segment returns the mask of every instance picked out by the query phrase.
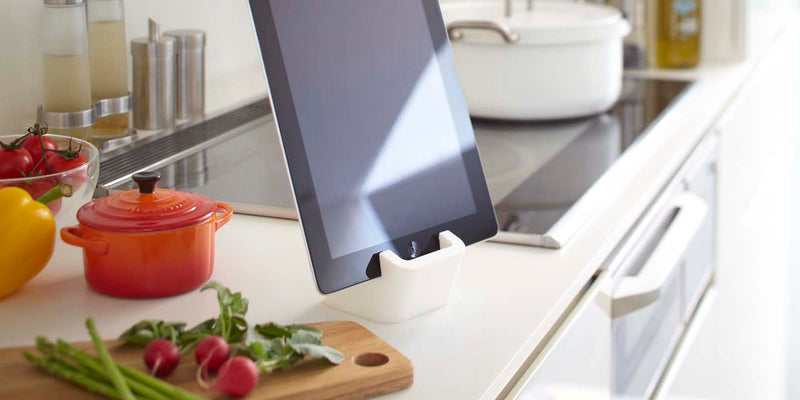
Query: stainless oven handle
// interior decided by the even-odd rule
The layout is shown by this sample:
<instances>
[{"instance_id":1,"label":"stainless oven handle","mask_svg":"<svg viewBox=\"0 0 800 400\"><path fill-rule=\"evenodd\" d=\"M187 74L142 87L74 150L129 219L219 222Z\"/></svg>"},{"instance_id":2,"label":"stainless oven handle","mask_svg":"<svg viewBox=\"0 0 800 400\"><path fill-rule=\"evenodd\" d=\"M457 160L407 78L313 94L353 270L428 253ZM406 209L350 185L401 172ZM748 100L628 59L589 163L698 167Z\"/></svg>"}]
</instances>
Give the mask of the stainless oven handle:
<instances>
[{"instance_id":1,"label":"stainless oven handle","mask_svg":"<svg viewBox=\"0 0 800 400\"><path fill-rule=\"evenodd\" d=\"M612 318L618 318L651 304L659 298L662 289L674 270L678 265L686 250L705 218L708 211L708 207L704 200L696 195L687 192L680 195L675 204L678 213L649 257L637 275L623 278L614 292L612 298Z\"/></svg>"}]
</instances>

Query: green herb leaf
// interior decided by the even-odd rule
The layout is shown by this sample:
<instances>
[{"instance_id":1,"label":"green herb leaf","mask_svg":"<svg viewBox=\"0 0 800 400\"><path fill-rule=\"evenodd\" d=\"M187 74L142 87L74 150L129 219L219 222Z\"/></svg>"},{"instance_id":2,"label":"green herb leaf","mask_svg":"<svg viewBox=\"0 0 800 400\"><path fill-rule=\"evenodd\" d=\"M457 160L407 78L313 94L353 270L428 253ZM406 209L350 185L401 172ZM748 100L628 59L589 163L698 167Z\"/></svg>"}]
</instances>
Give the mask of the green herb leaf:
<instances>
[{"instance_id":1,"label":"green herb leaf","mask_svg":"<svg viewBox=\"0 0 800 400\"><path fill-rule=\"evenodd\" d=\"M276 324L272 322L265 324L259 324L255 325L255 331L257 332L266 338L270 339L280 337L291 337L291 331L285 326L281 326Z\"/></svg>"},{"instance_id":2,"label":"green herb leaf","mask_svg":"<svg viewBox=\"0 0 800 400\"><path fill-rule=\"evenodd\" d=\"M313 332L298 330L287 340L287 344L292 347L293 350L301 354L310 356L314 358L324 358L334 364L338 364L342 362L344 358L343 354L337 350L323 345L321 343L321 338L316 336Z\"/></svg>"},{"instance_id":3,"label":"green herb leaf","mask_svg":"<svg viewBox=\"0 0 800 400\"><path fill-rule=\"evenodd\" d=\"M284 350L284 352L280 358L278 359L279 361L276 366L276 368L281 370L285 370L291 367L295 363L303 359L304 357L302 354L297 352L292 348L287 346Z\"/></svg>"},{"instance_id":4,"label":"green herb leaf","mask_svg":"<svg viewBox=\"0 0 800 400\"><path fill-rule=\"evenodd\" d=\"M243 341L247 336L248 328L248 324L244 317L238 316L233 316L231 320L230 328L227 339L229 343L237 343Z\"/></svg>"},{"instance_id":5,"label":"green herb leaf","mask_svg":"<svg viewBox=\"0 0 800 400\"><path fill-rule=\"evenodd\" d=\"M247 357L253 360L257 360L269 358L267 351L263 343L259 342L253 342L246 345L241 344L235 345L234 350L236 355L242 355Z\"/></svg>"},{"instance_id":6,"label":"green herb leaf","mask_svg":"<svg viewBox=\"0 0 800 400\"><path fill-rule=\"evenodd\" d=\"M229 289L217 282L212 281L203 286L200 290L201 292L209 289L213 289L217 291L218 302L219 302L221 311L224 309L228 309L232 315L244 316L247 312L249 303L247 299L243 297L241 293L231 293Z\"/></svg>"},{"instance_id":7,"label":"green herb leaf","mask_svg":"<svg viewBox=\"0 0 800 400\"><path fill-rule=\"evenodd\" d=\"M256 332L267 338L284 337L288 338L297 332L305 332L315 336L321 340L322 335L322 331L316 328L306 326L294 325L283 326L272 322L265 324L259 324L255 326Z\"/></svg>"},{"instance_id":8,"label":"green herb leaf","mask_svg":"<svg viewBox=\"0 0 800 400\"><path fill-rule=\"evenodd\" d=\"M186 324L181 322L167 322L159 320L143 320L134 325L120 335L119 339L136 346L146 346L151 340L162 338L169 340L177 344L181 344L181 337Z\"/></svg>"},{"instance_id":9,"label":"green herb leaf","mask_svg":"<svg viewBox=\"0 0 800 400\"><path fill-rule=\"evenodd\" d=\"M324 333L320 329L312 327L306 326L293 325L289 327L293 334L298 333L305 333L317 337L320 341Z\"/></svg>"},{"instance_id":10,"label":"green herb leaf","mask_svg":"<svg viewBox=\"0 0 800 400\"><path fill-rule=\"evenodd\" d=\"M321 344L321 336L318 336L311 332L301 330L293 333L291 337L286 341L290 344L314 344L318 345Z\"/></svg>"},{"instance_id":11,"label":"green herb leaf","mask_svg":"<svg viewBox=\"0 0 800 400\"><path fill-rule=\"evenodd\" d=\"M337 350L326 346L316 344L304 343L290 343L290 345L295 352L315 358L324 358L334 364L340 364L344 359L343 354Z\"/></svg>"},{"instance_id":12,"label":"green herb leaf","mask_svg":"<svg viewBox=\"0 0 800 400\"><path fill-rule=\"evenodd\" d=\"M207 320L200 323L194 327L189 330L182 333L180 337L180 341L181 347L191 347L197 342L201 339L205 337L213 334L213 327L216 321L215 317Z\"/></svg>"},{"instance_id":13,"label":"green herb leaf","mask_svg":"<svg viewBox=\"0 0 800 400\"><path fill-rule=\"evenodd\" d=\"M306 357L315 358L323 358L334 364L340 364L344 358L341 352L329 347L322 345L323 332L317 328L298 325L281 325L271 322L250 327L245 318L249 305L248 300L239 293L233 293L226 287L216 282L209 282L199 290L204 291L210 289L216 290L219 307L219 316L204 321L186 331L184 323L167 322L155 320L145 320L138 323L122 334L120 338L126 342L143 346L156 338L166 338L178 344L181 349L182 354L191 350L202 338L212 335L220 336L233 345L235 352L248 357L255 361L261 372L270 372L281 369L286 369Z\"/></svg>"},{"instance_id":14,"label":"green herb leaf","mask_svg":"<svg viewBox=\"0 0 800 400\"><path fill-rule=\"evenodd\" d=\"M243 297L241 293L231 293L229 289L222 285L216 282L211 282L201 287L201 292L210 289L216 290L220 309L220 313L218 317L214 322L211 333L220 336L230 343L235 343L243 340L246 336L248 325L245 318L249 303L247 299Z\"/></svg>"},{"instance_id":15,"label":"green herb leaf","mask_svg":"<svg viewBox=\"0 0 800 400\"><path fill-rule=\"evenodd\" d=\"M335 364L341 363L344 357L340 351L321 345L322 331L316 328L296 325L283 326L272 322L257 325L253 328L259 335L248 335L247 346L243 349L242 353L255 360L261 372L271 372L277 369L286 369L296 362L307 356L314 358L324 358Z\"/></svg>"}]
</instances>

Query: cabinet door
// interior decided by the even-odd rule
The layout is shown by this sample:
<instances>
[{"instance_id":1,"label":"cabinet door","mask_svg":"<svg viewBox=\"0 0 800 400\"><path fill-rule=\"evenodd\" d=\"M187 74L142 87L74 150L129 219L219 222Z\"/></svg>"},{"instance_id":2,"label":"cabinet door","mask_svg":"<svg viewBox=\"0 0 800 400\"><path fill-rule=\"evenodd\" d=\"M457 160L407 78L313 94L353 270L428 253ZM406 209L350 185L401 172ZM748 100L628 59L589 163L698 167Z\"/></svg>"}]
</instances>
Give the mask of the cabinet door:
<instances>
[{"instance_id":1,"label":"cabinet door","mask_svg":"<svg viewBox=\"0 0 800 400\"><path fill-rule=\"evenodd\" d=\"M785 191L787 175L781 168L784 159L770 166L743 218L727 232L728 243L723 243L715 283L717 290L717 299L710 307L705 321L699 330L682 364L670 389L668 398L743 399L784 399L786 386L787 318L785 281L787 276L786 235L781 233L785 228L785 215L788 205Z\"/></svg>"},{"instance_id":2,"label":"cabinet door","mask_svg":"<svg viewBox=\"0 0 800 400\"><path fill-rule=\"evenodd\" d=\"M545 347L508 396L509 399L533 400L610 399L611 338L610 319L609 280L602 272L589 287L550 339Z\"/></svg>"},{"instance_id":3,"label":"cabinet door","mask_svg":"<svg viewBox=\"0 0 800 400\"><path fill-rule=\"evenodd\" d=\"M754 72L718 125L721 138L721 153L719 165L717 268L715 282L717 297L682 364L671 387L667 389L668 398L741 399L778 399L786 396L787 338L787 300L786 281L788 269L787 219L789 206L790 168L797 131L797 50L796 33L790 32L781 36Z\"/></svg>"}]
</instances>

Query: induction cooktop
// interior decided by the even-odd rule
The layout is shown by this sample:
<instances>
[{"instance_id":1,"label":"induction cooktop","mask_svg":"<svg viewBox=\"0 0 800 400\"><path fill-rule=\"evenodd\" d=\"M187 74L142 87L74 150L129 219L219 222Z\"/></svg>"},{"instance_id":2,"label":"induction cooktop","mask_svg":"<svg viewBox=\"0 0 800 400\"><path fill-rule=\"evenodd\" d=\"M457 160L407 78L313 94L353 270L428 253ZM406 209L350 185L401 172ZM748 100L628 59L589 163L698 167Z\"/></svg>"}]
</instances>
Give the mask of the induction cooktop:
<instances>
[{"instance_id":1,"label":"induction cooktop","mask_svg":"<svg viewBox=\"0 0 800 400\"><path fill-rule=\"evenodd\" d=\"M626 79L619 102L608 112L586 118L548 122L510 122L479 120L473 122L486 176L494 201L500 232L497 239L501 241L558 248L564 245L623 180L623 174L609 174L610 170L626 152L640 141L664 113L689 86L690 82Z\"/></svg>"},{"instance_id":2,"label":"induction cooktop","mask_svg":"<svg viewBox=\"0 0 800 400\"><path fill-rule=\"evenodd\" d=\"M620 101L608 112L584 118L544 122L472 120L485 173L496 211L500 232L493 240L497 241L555 248L562 247L598 209L624 179L623 174L612 172L614 165L650 132L667 110L691 86L692 82L639 79L625 79ZM260 99L196 123L143 140L103 156L97 195L134 188L129 175L142 170L159 170L163 176L160 186L197 192L233 204L236 212L284 218L297 218L279 139L267 100Z\"/></svg>"}]
</instances>

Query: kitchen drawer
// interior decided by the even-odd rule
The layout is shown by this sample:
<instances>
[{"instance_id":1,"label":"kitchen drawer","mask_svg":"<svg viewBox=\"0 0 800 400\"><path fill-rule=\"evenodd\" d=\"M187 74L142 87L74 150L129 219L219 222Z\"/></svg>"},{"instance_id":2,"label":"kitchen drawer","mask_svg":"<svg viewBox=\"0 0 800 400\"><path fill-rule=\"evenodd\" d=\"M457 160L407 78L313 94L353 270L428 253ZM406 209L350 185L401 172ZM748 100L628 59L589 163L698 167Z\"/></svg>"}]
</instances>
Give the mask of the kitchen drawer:
<instances>
[{"instance_id":1,"label":"kitchen drawer","mask_svg":"<svg viewBox=\"0 0 800 400\"><path fill-rule=\"evenodd\" d=\"M683 335L660 383L652 397L653 400L672 399L694 399L705 398L694 393L690 396L681 393L681 383L685 384L687 380L692 383L706 381L705 385L709 385L708 380L708 373L716 367L711 357L707 356L714 351L702 346L702 339L697 339L708 335L710 326L708 320L713 308L716 297L716 289L712 283L704 288L703 294L691 318L687 323ZM693 364L687 367L686 363Z\"/></svg>"},{"instance_id":2,"label":"kitchen drawer","mask_svg":"<svg viewBox=\"0 0 800 400\"><path fill-rule=\"evenodd\" d=\"M661 299L612 322L612 341L614 370L613 385L615 398L644 398L651 394L663 370L682 331L681 273L678 265L662 288Z\"/></svg>"},{"instance_id":3,"label":"kitchen drawer","mask_svg":"<svg viewBox=\"0 0 800 400\"><path fill-rule=\"evenodd\" d=\"M609 367L611 363L610 332L610 314L609 299L607 295L609 280L606 273L600 273L587 288L528 369L506 398L524 400L609 399L611 378Z\"/></svg>"},{"instance_id":4,"label":"kitchen drawer","mask_svg":"<svg viewBox=\"0 0 800 400\"><path fill-rule=\"evenodd\" d=\"M685 262L682 269L685 301L683 307L683 318L686 322L692 315L708 283L716 265L716 248L715 243L717 190L716 185L716 167L718 151L718 141L716 135L712 133L698 148L687 164L688 168L685 181L687 191L701 198L708 206L708 211L706 217L698 229L692 241L687 247L684 258Z\"/></svg>"},{"instance_id":5,"label":"kitchen drawer","mask_svg":"<svg viewBox=\"0 0 800 400\"><path fill-rule=\"evenodd\" d=\"M683 169L678 178L670 185L642 219L623 246L612 258L608 269L613 272L613 282L611 294L612 322L612 389L615 399L646 398L652 395L684 330L687 305L686 278L689 274L688 268L700 254L692 251L702 227L707 220L709 208L705 200L697 194L689 191L685 181L687 169ZM697 248L710 253L711 248L702 246ZM708 264L701 269L708 271Z\"/></svg>"}]
</instances>

